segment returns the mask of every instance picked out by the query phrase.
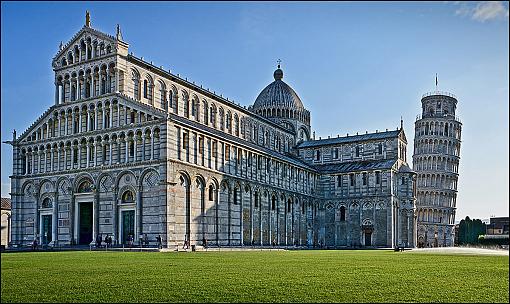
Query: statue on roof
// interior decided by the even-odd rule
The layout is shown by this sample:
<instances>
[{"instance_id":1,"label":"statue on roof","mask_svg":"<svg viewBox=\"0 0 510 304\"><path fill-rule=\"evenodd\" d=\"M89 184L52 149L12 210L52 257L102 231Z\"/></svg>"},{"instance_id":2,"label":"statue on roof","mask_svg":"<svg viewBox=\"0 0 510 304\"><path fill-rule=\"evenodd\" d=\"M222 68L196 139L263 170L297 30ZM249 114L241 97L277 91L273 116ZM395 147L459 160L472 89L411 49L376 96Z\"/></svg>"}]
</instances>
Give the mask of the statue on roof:
<instances>
[{"instance_id":1,"label":"statue on roof","mask_svg":"<svg viewBox=\"0 0 510 304\"><path fill-rule=\"evenodd\" d=\"M116 39L122 41L123 39L122 34L120 29L120 25L118 24L117 23Z\"/></svg>"},{"instance_id":2,"label":"statue on roof","mask_svg":"<svg viewBox=\"0 0 510 304\"><path fill-rule=\"evenodd\" d=\"M88 27L90 27L90 14L88 10L86 12L86 21L85 25Z\"/></svg>"}]
</instances>

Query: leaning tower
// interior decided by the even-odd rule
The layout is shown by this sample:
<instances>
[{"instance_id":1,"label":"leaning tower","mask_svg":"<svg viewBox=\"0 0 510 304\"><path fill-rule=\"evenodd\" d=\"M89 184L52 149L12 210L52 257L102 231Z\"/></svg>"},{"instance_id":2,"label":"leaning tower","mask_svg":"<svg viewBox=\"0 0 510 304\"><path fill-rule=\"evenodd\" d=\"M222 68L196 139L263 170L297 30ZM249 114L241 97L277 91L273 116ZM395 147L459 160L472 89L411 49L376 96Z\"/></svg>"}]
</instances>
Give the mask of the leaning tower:
<instances>
[{"instance_id":1,"label":"leaning tower","mask_svg":"<svg viewBox=\"0 0 510 304\"><path fill-rule=\"evenodd\" d=\"M417 173L417 241L418 247L424 247L453 246L458 174L458 169L460 157L461 129L462 123L455 115L457 99L453 94L435 91L424 95L421 100L422 106L422 114L417 116L415 124L415 130L413 168Z\"/></svg>"}]
</instances>

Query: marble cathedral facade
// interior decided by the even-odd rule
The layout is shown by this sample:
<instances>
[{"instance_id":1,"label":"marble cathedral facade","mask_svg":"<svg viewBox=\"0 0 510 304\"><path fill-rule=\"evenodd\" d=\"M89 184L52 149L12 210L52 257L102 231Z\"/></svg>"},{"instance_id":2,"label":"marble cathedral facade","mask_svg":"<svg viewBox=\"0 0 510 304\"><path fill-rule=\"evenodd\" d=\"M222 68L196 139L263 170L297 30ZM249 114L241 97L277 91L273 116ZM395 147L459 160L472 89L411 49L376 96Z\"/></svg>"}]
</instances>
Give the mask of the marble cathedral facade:
<instances>
[{"instance_id":1,"label":"marble cathedral facade","mask_svg":"<svg viewBox=\"0 0 510 304\"><path fill-rule=\"evenodd\" d=\"M19 137L13 135L13 173L11 177L12 215L12 244L29 245L35 238L48 245L87 244L94 242L97 235L110 235L117 246L126 242L131 235L136 241L145 233L153 245L160 234L165 247L182 246L185 240L200 247L206 239L209 246L274 246L341 247L375 247L416 246L415 174L408 166L406 156L407 141L402 126L398 130L316 140L311 136L310 115L294 90L283 81L283 72L279 67L274 73L275 80L261 92L252 106L244 107L128 53L128 46L118 27L115 37L93 29L88 14L86 24L67 44L61 45L52 62L55 78L55 102Z\"/></svg>"}]
</instances>

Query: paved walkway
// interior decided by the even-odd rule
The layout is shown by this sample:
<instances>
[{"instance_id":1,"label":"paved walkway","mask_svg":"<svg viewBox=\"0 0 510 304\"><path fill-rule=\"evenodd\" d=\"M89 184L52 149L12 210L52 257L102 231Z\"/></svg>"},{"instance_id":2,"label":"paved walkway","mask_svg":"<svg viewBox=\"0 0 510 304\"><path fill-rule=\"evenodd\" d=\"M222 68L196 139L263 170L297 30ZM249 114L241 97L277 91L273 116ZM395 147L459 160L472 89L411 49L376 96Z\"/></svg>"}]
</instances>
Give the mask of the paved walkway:
<instances>
[{"instance_id":1,"label":"paved walkway","mask_svg":"<svg viewBox=\"0 0 510 304\"><path fill-rule=\"evenodd\" d=\"M496 255L509 256L509 251L502 249L486 249L482 248L460 247L440 247L436 248L419 248L408 251L408 252L413 253L428 253L451 254L455 254L476 255Z\"/></svg>"}]
</instances>

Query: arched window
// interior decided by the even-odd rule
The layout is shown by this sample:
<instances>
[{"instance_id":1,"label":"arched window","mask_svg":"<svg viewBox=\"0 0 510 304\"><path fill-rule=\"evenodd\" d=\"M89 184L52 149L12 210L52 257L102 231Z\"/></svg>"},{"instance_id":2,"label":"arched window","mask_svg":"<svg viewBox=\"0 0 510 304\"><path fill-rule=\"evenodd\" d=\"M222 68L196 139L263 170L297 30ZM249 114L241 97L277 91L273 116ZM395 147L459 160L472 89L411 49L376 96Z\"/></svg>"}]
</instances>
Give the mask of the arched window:
<instances>
[{"instance_id":1,"label":"arched window","mask_svg":"<svg viewBox=\"0 0 510 304\"><path fill-rule=\"evenodd\" d=\"M382 143L379 143L378 146L378 154L381 155L382 153Z\"/></svg>"},{"instance_id":2,"label":"arched window","mask_svg":"<svg viewBox=\"0 0 510 304\"><path fill-rule=\"evenodd\" d=\"M367 175L366 171L365 173L364 171L362 177L363 181L363 185L367 185L368 180Z\"/></svg>"},{"instance_id":3,"label":"arched window","mask_svg":"<svg viewBox=\"0 0 510 304\"><path fill-rule=\"evenodd\" d=\"M337 187L341 187L342 185L342 177L343 176L339 175L337 177Z\"/></svg>"},{"instance_id":4,"label":"arched window","mask_svg":"<svg viewBox=\"0 0 510 304\"><path fill-rule=\"evenodd\" d=\"M45 198L42 203L41 208L52 208L52 203L50 199L51 198Z\"/></svg>"},{"instance_id":5,"label":"arched window","mask_svg":"<svg viewBox=\"0 0 510 304\"><path fill-rule=\"evenodd\" d=\"M233 133L230 131L232 131L231 124L231 114L229 110L226 115L226 128L229 133Z\"/></svg>"},{"instance_id":6,"label":"arched window","mask_svg":"<svg viewBox=\"0 0 510 304\"><path fill-rule=\"evenodd\" d=\"M213 185L210 185L209 188L209 201L213 201L214 199L214 189Z\"/></svg>"},{"instance_id":7,"label":"arched window","mask_svg":"<svg viewBox=\"0 0 510 304\"><path fill-rule=\"evenodd\" d=\"M129 142L129 156L132 157L134 156L134 142L133 140Z\"/></svg>"},{"instance_id":8,"label":"arched window","mask_svg":"<svg viewBox=\"0 0 510 304\"><path fill-rule=\"evenodd\" d=\"M239 119L236 113L234 116L234 123L235 135L238 136L239 136Z\"/></svg>"},{"instance_id":9,"label":"arched window","mask_svg":"<svg viewBox=\"0 0 510 304\"><path fill-rule=\"evenodd\" d=\"M122 196L122 203L134 203L134 196L132 191L128 190L124 192Z\"/></svg>"},{"instance_id":10,"label":"arched window","mask_svg":"<svg viewBox=\"0 0 510 304\"><path fill-rule=\"evenodd\" d=\"M220 130L224 131L224 118L225 120L223 108L220 108L219 111L219 118Z\"/></svg>"},{"instance_id":11,"label":"arched window","mask_svg":"<svg viewBox=\"0 0 510 304\"><path fill-rule=\"evenodd\" d=\"M255 208L258 208L258 192L255 192L255 198L254 205L255 203Z\"/></svg>"},{"instance_id":12,"label":"arched window","mask_svg":"<svg viewBox=\"0 0 510 304\"><path fill-rule=\"evenodd\" d=\"M148 98L148 81L146 80L144 80L143 87L143 94L144 98Z\"/></svg>"},{"instance_id":13,"label":"arched window","mask_svg":"<svg viewBox=\"0 0 510 304\"><path fill-rule=\"evenodd\" d=\"M272 196L272 199L271 210L275 210L276 203L276 199L275 196Z\"/></svg>"},{"instance_id":14,"label":"arched window","mask_svg":"<svg viewBox=\"0 0 510 304\"><path fill-rule=\"evenodd\" d=\"M233 192L234 198L234 205L237 205L238 203L238 189L236 188L234 188L234 194Z\"/></svg>"},{"instance_id":15,"label":"arched window","mask_svg":"<svg viewBox=\"0 0 510 304\"><path fill-rule=\"evenodd\" d=\"M76 148L73 148L73 163L74 165L78 164L78 148L74 147Z\"/></svg>"},{"instance_id":16,"label":"arched window","mask_svg":"<svg viewBox=\"0 0 510 304\"><path fill-rule=\"evenodd\" d=\"M169 90L169 94L168 107L171 108L173 107L173 91L171 90Z\"/></svg>"},{"instance_id":17,"label":"arched window","mask_svg":"<svg viewBox=\"0 0 510 304\"><path fill-rule=\"evenodd\" d=\"M192 106L192 116L196 119L194 120L199 121L199 101L195 98L193 98L191 108Z\"/></svg>"},{"instance_id":18,"label":"arched window","mask_svg":"<svg viewBox=\"0 0 510 304\"><path fill-rule=\"evenodd\" d=\"M292 204L290 200L289 200L287 204L287 212L290 212L291 210Z\"/></svg>"},{"instance_id":19,"label":"arched window","mask_svg":"<svg viewBox=\"0 0 510 304\"><path fill-rule=\"evenodd\" d=\"M345 221L345 209L347 209L343 206L341 206L340 209L340 221Z\"/></svg>"},{"instance_id":20,"label":"arched window","mask_svg":"<svg viewBox=\"0 0 510 304\"><path fill-rule=\"evenodd\" d=\"M71 85L71 101L77 100L76 99L76 87L75 85Z\"/></svg>"},{"instance_id":21,"label":"arched window","mask_svg":"<svg viewBox=\"0 0 510 304\"><path fill-rule=\"evenodd\" d=\"M356 153L356 157L360 157L360 147L358 146L357 145L355 151Z\"/></svg>"},{"instance_id":22,"label":"arched window","mask_svg":"<svg viewBox=\"0 0 510 304\"><path fill-rule=\"evenodd\" d=\"M184 94L183 96L183 100L184 116L187 118L189 118L189 102L188 98L186 94Z\"/></svg>"},{"instance_id":23,"label":"arched window","mask_svg":"<svg viewBox=\"0 0 510 304\"><path fill-rule=\"evenodd\" d=\"M139 73L134 70L132 70L132 74L133 90L133 97L135 100L139 100L140 98L140 94Z\"/></svg>"},{"instance_id":24,"label":"arched window","mask_svg":"<svg viewBox=\"0 0 510 304\"><path fill-rule=\"evenodd\" d=\"M316 153L316 161L319 161L320 159L320 150L317 150Z\"/></svg>"},{"instance_id":25,"label":"arched window","mask_svg":"<svg viewBox=\"0 0 510 304\"><path fill-rule=\"evenodd\" d=\"M89 181L85 181L81 183L78 188L78 193L86 193L91 192L93 191L92 186L92 185Z\"/></svg>"}]
</instances>

